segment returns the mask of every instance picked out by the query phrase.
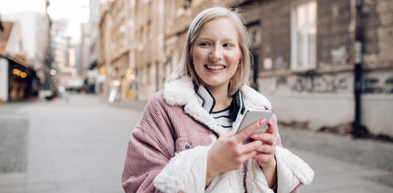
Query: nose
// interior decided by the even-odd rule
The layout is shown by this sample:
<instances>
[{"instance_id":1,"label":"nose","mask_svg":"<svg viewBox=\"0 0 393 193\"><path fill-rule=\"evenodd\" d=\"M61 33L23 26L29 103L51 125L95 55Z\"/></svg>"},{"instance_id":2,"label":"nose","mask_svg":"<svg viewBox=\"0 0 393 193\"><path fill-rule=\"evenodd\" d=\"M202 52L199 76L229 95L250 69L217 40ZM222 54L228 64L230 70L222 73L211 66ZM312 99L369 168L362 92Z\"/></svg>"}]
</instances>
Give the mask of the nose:
<instances>
[{"instance_id":1,"label":"nose","mask_svg":"<svg viewBox=\"0 0 393 193\"><path fill-rule=\"evenodd\" d=\"M220 46L214 46L214 47L210 55L209 56L212 61L216 61L221 60L223 56L222 55L221 51Z\"/></svg>"}]
</instances>

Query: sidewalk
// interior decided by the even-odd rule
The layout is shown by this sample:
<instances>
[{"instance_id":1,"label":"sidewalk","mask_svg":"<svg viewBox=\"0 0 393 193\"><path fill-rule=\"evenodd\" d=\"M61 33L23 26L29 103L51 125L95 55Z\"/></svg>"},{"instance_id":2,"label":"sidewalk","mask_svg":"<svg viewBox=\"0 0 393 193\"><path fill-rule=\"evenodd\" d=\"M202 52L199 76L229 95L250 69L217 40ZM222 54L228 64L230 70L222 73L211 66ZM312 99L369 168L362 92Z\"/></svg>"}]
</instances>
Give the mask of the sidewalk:
<instances>
[{"instance_id":1,"label":"sidewalk","mask_svg":"<svg viewBox=\"0 0 393 193\"><path fill-rule=\"evenodd\" d=\"M359 140L353 140L325 133L315 133L310 131L287 129L282 128L280 131L284 146L303 159L312 167L316 174L312 184L301 188L301 193L322 192L320 193L337 192L348 193L393 192L393 174L392 170L393 162L393 144L370 140L363 139Z\"/></svg>"},{"instance_id":2,"label":"sidewalk","mask_svg":"<svg viewBox=\"0 0 393 193\"><path fill-rule=\"evenodd\" d=\"M6 171L1 170L4 164L0 162L0 193L110 193L123 192L120 181L128 140L130 133L139 120L145 104L132 101L124 101L110 104L103 98L95 95L71 94L68 103L63 99L59 98L52 101L39 101L0 105L0 143L11 143L6 147L18 148L19 155L12 156L19 162L13 167L6 165L10 169ZM284 146L303 159L314 169L316 175L312 184L301 188L302 193L328 192L343 193L360 193L373 192L380 193L393 192L393 144L367 140L359 140L355 141L331 135L281 128L280 132ZM2 131L7 133L10 138L3 139ZM0 158L8 149L0 149Z\"/></svg>"}]
</instances>

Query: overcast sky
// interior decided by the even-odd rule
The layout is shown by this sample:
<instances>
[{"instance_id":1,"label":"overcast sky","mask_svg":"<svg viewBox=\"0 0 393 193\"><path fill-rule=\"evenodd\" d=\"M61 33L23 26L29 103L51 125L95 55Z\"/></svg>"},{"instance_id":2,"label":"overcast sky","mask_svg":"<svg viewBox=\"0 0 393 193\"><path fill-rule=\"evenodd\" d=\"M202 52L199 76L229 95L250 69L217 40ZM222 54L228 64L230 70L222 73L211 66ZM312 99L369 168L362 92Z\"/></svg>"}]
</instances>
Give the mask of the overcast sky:
<instances>
[{"instance_id":1,"label":"overcast sky","mask_svg":"<svg viewBox=\"0 0 393 193\"><path fill-rule=\"evenodd\" d=\"M83 23L87 22L89 17L89 0L50 0L50 5L48 9L48 13L52 19L61 19L66 18L74 22ZM0 13L3 14L22 12L29 11L35 11L41 13L45 13L45 0L0 0Z\"/></svg>"},{"instance_id":2,"label":"overcast sky","mask_svg":"<svg viewBox=\"0 0 393 193\"><path fill-rule=\"evenodd\" d=\"M78 39L80 36L80 23L84 23L88 22L89 16L89 0L50 0L50 5L48 8L48 13L52 20L61 19L68 19L69 21L68 33L70 36ZM40 13L45 13L45 0L0 0L0 14L6 14L22 12L30 11L34 11Z\"/></svg>"}]
</instances>

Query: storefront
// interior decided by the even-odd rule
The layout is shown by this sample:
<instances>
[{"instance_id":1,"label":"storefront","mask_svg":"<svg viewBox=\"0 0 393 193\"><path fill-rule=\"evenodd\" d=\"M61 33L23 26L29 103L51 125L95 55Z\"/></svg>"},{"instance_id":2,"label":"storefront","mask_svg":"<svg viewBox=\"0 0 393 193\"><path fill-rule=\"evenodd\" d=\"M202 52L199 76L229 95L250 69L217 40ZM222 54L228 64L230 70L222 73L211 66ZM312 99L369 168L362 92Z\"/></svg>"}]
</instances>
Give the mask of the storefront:
<instances>
[{"instance_id":1,"label":"storefront","mask_svg":"<svg viewBox=\"0 0 393 193\"><path fill-rule=\"evenodd\" d=\"M3 78L0 79L0 86L1 90L0 93L1 97L0 100L7 102L24 100L29 98L38 96L39 82L38 78L37 78L35 70L29 67L29 66L25 61L10 59L12 58L1 57L0 60L1 60L0 73L2 74Z\"/></svg>"}]
</instances>

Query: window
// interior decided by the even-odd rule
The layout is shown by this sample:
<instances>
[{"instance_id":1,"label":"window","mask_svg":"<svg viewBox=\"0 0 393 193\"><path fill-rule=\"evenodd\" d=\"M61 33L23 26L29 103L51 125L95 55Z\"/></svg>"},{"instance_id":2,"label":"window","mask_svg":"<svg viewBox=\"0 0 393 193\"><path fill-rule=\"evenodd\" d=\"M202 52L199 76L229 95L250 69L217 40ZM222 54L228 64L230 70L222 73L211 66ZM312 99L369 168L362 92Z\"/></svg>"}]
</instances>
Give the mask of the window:
<instances>
[{"instance_id":1,"label":"window","mask_svg":"<svg viewBox=\"0 0 393 193\"><path fill-rule=\"evenodd\" d=\"M260 21L254 21L256 22L252 22L246 25L248 33L249 33L250 43L251 41L250 49L256 49L260 47L261 43L261 28Z\"/></svg>"},{"instance_id":2,"label":"window","mask_svg":"<svg viewBox=\"0 0 393 193\"><path fill-rule=\"evenodd\" d=\"M292 43L291 48L291 68L298 70L307 69L311 69L316 67L316 46L317 24L317 18L316 20L317 12L317 5L316 1L311 1L306 3L295 6L295 7L292 11L291 25L292 25L291 39Z\"/></svg>"}]
</instances>

